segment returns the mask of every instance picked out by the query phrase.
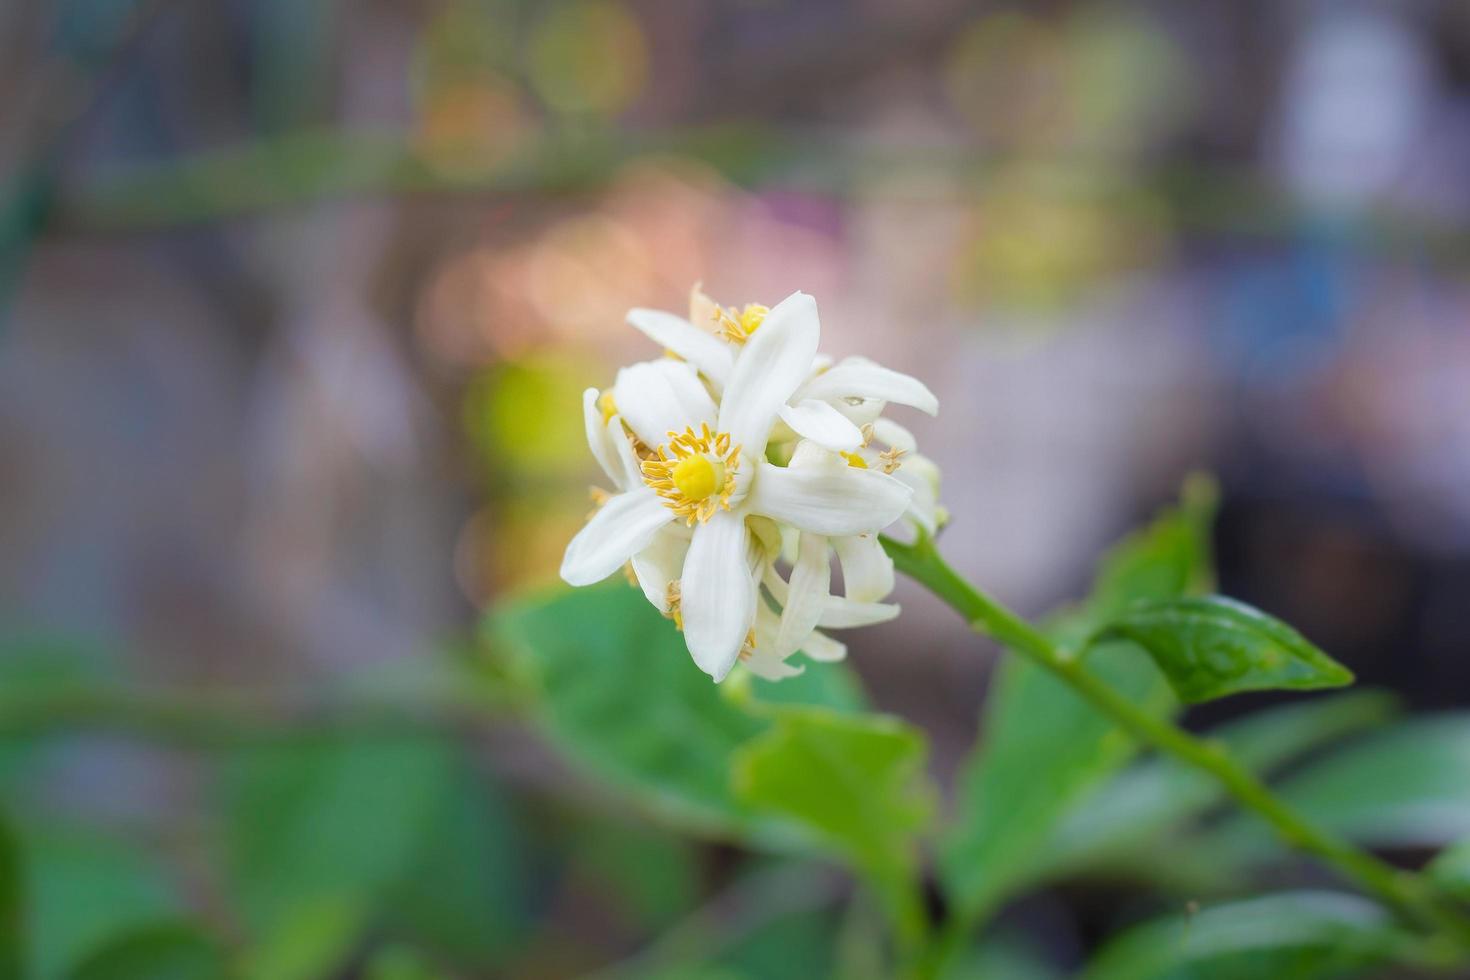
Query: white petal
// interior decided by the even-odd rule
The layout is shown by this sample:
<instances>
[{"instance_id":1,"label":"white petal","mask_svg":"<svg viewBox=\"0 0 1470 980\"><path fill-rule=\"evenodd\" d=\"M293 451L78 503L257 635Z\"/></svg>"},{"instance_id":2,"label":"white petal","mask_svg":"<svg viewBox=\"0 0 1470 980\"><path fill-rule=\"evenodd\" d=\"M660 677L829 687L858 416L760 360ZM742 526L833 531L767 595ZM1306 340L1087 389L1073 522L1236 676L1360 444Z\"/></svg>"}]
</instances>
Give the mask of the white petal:
<instances>
[{"instance_id":1,"label":"white petal","mask_svg":"<svg viewBox=\"0 0 1470 980\"><path fill-rule=\"evenodd\" d=\"M828 449L839 451L853 451L862 444L862 434L858 427L827 402L807 398L794 406L782 406L779 411L780 418L799 435Z\"/></svg>"},{"instance_id":2,"label":"white petal","mask_svg":"<svg viewBox=\"0 0 1470 980\"><path fill-rule=\"evenodd\" d=\"M848 650L844 644L829 637L819 631L815 631L806 638L801 651L813 660L821 662L832 662L839 661L845 658Z\"/></svg>"},{"instance_id":3,"label":"white petal","mask_svg":"<svg viewBox=\"0 0 1470 980\"><path fill-rule=\"evenodd\" d=\"M782 619L764 602L758 602L754 628L755 648L741 661L750 672L767 680L778 681L802 673L805 668L789 664L787 660L794 651L778 649L777 638Z\"/></svg>"},{"instance_id":4,"label":"white petal","mask_svg":"<svg viewBox=\"0 0 1470 980\"><path fill-rule=\"evenodd\" d=\"M614 388L614 398L618 411L640 440L652 448L667 442L669 431L681 432L688 426L697 431L702 423L714 423L716 407L691 366L680 362L664 359L658 361L637 363L619 371Z\"/></svg>"},{"instance_id":5,"label":"white petal","mask_svg":"<svg viewBox=\"0 0 1470 980\"><path fill-rule=\"evenodd\" d=\"M762 654L758 649L744 661L746 668L754 675L770 681L779 681L804 673L805 667L792 665L784 660L769 654Z\"/></svg>"},{"instance_id":6,"label":"white petal","mask_svg":"<svg viewBox=\"0 0 1470 980\"><path fill-rule=\"evenodd\" d=\"M875 399L911 406L931 415L938 413L938 400L923 383L912 377L886 368L861 358L849 358L809 381L799 393L798 397L835 401L851 398Z\"/></svg>"},{"instance_id":7,"label":"white petal","mask_svg":"<svg viewBox=\"0 0 1470 980\"><path fill-rule=\"evenodd\" d=\"M585 527L572 540L565 551L560 577L573 586L589 585L606 578L649 544L658 530L674 519L674 515L651 490L641 489L615 495L602 505Z\"/></svg>"},{"instance_id":8,"label":"white petal","mask_svg":"<svg viewBox=\"0 0 1470 980\"><path fill-rule=\"evenodd\" d=\"M874 435L877 441L906 453L914 453L917 449L917 443L914 437L906 428L886 418L879 418L874 421Z\"/></svg>"},{"instance_id":9,"label":"white petal","mask_svg":"<svg viewBox=\"0 0 1470 980\"><path fill-rule=\"evenodd\" d=\"M725 679L736 660L756 615L756 590L748 562L747 534L743 517L739 513L719 512L707 522L695 528L680 580L681 606L686 643L697 665L717 682Z\"/></svg>"},{"instance_id":10,"label":"white petal","mask_svg":"<svg viewBox=\"0 0 1470 980\"><path fill-rule=\"evenodd\" d=\"M712 333L674 314L645 308L636 308L627 313L628 322L662 347L678 355L720 386L728 381L733 361L729 346Z\"/></svg>"},{"instance_id":11,"label":"white petal","mask_svg":"<svg viewBox=\"0 0 1470 980\"><path fill-rule=\"evenodd\" d=\"M913 491L898 480L880 472L846 466L803 466L779 467L762 461L746 503L748 509L800 529L830 536L878 532L903 514Z\"/></svg>"},{"instance_id":12,"label":"white petal","mask_svg":"<svg viewBox=\"0 0 1470 980\"><path fill-rule=\"evenodd\" d=\"M784 607L788 600L789 594L789 586L787 580L781 576L772 564L768 564L763 571L762 582L775 600Z\"/></svg>"},{"instance_id":13,"label":"white petal","mask_svg":"<svg viewBox=\"0 0 1470 980\"><path fill-rule=\"evenodd\" d=\"M829 596L817 625L822 628L829 629L853 628L867 626L892 620L900 614L899 605L877 602L860 602L837 596Z\"/></svg>"},{"instance_id":14,"label":"white petal","mask_svg":"<svg viewBox=\"0 0 1470 980\"><path fill-rule=\"evenodd\" d=\"M718 429L729 433L734 444L741 446L748 459L763 458L768 435L778 412L809 373L819 340L819 323L815 301L807 294L797 292L786 298L767 314L760 326L740 350L722 399Z\"/></svg>"},{"instance_id":15,"label":"white petal","mask_svg":"<svg viewBox=\"0 0 1470 980\"><path fill-rule=\"evenodd\" d=\"M905 458L894 475L915 491L906 516L931 536L937 530L939 505L938 499L939 469L931 460L919 455L914 455Z\"/></svg>"},{"instance_id":16,"label":"white petal","mask_svg":"<svg viewBox=\"0 0 1470 980\"><path fill-rule=\"evenodd\" d=\"M830 594L831 567L827 540L824 536L803 532L800 537L797 559L792 570L787 601L784 606L775 645L777 655L783 657L797 650L815 628L825 609L826 601Z\"/></svg>"},{"instance_id":17,"label":"white petal","mask_svg":"<svg viewBox=\"0 0 1470 980\"><path fill-rule=\"evenodd\" d=\"M846 598L858 602L875 602L887 596L894 588L894 569L892 561L874 534L833 539L833 544L842 566Z\"/></svg>"},{"instance_id":18,"label":"white petal","mask_svg":"<svg viewBox=\"0 0 1470 980\"><path fill-rule=\"evenodd\" d=\"M601 409L597 404L600 393L597 388L588 388L583 392L585 430L590 449L606 475L619 487L623 487L622 474L617 461L617 448L602 417Z\"/></svg>"},{"instance_id":19,"label":"white petal","mask_svg":"<svg viewBox=\"0 0 1470 980\"><path fill-rule=\"evenodd\" d=\"M670 583L679 579L689 544L689 537L678 524L670 524L655 534L650 544L632 556L632 567L640 587L651 604L662 613L668 613L668 593Z\"/></svg>"}]
</instances>

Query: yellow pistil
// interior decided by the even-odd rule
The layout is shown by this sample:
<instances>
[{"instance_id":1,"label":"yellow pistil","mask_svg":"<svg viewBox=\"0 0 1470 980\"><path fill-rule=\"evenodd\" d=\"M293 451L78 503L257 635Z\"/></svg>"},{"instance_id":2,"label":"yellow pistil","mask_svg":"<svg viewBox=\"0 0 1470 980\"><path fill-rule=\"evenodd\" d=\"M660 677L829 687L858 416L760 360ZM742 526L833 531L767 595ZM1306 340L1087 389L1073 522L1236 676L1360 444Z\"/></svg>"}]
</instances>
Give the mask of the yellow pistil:
<instances>
[{"instance_id":1,"label":"yellow pistil","mask_svg":"<svg viewBox=\"0 0 1470 980\"><path fill-rule=\"evenodd\" d=\"M735 489L740 447L731 445L728 433L713 434L707 424L703 424L699 433L688 427L684 433L669 432L670 441L657 449L657 455L643 460L641 466L644 482L662 498L667 506L690 525L707 521L720 508L727 510Z\"/></svg>"},{"instance_id":2,"label":"yellow pistil","mask_svg":"<svg viewBox=\"0 0 1470 980\"><path fill-rule=\"evenodd\" d=\"M846 460L849 467L861 469L867 469L868 465L862 457L856 453L843 451L839 454Z\"/></svg>"},{"instance_id":3,"label":"yellow pistil","mask_svg":"<svg viewBox=\"0 0 1470 980\"><path fill-rule=\"evenodd\" d=\"M759 304L747 304L742 310L736 311L733 307L728 309L716 306L712 316L718 331L731 343L744 344L761 325L769 312L769 308Z\"/></svg>"},{"instance_id":4,"label":"yellow pistil","mask_svg":"<svg viewBox=\"0 0 1470 980\"><path fill-rule=\"evenodd\" d=\"M614 415L618 414L618 408L616 404L611 390L605 390L599 396L597 400L597 405L601 412L604 425L608 423Z\"/></svg>"},{"instance_id":5,"label":"yellow pistil","mask_svg":"<svg viewBox=\"0 0 1470 980\"><path fill-rule=\"evenodd\" d=\"M885 474L891 474L901 467L901 458L905 455L905 451L902 449L891 447L879 454L879 459L882 463L882 469Z\"/></svg>"}]
</instances>

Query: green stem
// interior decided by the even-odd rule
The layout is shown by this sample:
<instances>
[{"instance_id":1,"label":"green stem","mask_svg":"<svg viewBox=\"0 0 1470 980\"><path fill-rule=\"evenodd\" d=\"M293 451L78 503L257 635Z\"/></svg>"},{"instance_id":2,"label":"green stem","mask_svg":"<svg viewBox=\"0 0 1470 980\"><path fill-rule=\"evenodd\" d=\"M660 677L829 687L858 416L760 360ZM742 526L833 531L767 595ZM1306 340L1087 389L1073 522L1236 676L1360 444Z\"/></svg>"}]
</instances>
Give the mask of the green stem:
<instances>
[{"instance_id":1,"label":"green stem","mask_svg":"<svg viewBox=\"0 0 1470 980\"><path fill-rule=\"evenodd\" d=\"M1054 674L1137 739L1213 776L1240 805L1264 819L1287 843L1318 857L1357 885L1421 925L1463 939L1470 938L1470 924L1441 904L1432 886L1418 875L1399 869L1310 822L1279 798L1256 776L1231 757L1221 744L1195 737L1168 720L1140 708L1088 670L1075 655L1060 648L1035 627L974 587L943 561L931 538L923 538L911 546L884 538L883 544L899 569L920 583L960 614L973 629L985 633ZM958 922L943 944L952 947L963 939L968 923Z\"/></svg>"}]
</instances>

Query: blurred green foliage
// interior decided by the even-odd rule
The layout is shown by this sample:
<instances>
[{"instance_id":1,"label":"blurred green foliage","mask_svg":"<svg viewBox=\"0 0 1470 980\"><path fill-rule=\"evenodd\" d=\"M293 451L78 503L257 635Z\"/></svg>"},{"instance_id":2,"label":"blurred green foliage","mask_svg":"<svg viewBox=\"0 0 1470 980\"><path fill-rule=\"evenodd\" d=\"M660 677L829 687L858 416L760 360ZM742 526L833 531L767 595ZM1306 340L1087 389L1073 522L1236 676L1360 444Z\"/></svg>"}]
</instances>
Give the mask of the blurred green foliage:
<instances>
[{"instance_id":1,"label":"blurred green foliage","mask_svg":"<svg viewBox=\"0 0 1470 980\"><path fill-rule=\"evenodd\" d=\"M1019 657L1002 662L975 747L962 762L959 800L946 815L926 777L924 732L872 709L847 664L809 664L801 676L776 685L748 677L717 687L691 663L678 631L623 582L509 600L489 615L477 645L455 644L406 668L344 676L296 711L173 701L120 685L104 659L34 639L14 638L3 661L0 720L10 831L0 837L0 976L93 980L307 980L348 974L390 980L492 975L717 978L882 977L932 930L949 930L943 977L1055 978L1069 966L995 916L1018 898L1059 881L1128 883L1141 897L1111 917L1116 932L1084 974L1092 978L1337 977L1396 963L1441 968L1461 954L1428 943L1367 898L1317 891L1240 898L1291 865L1281 843L1232 807L1217 782L1172 760L1150 756L1060 682ZM1470 720L1455 715L1398 721L1394 700L1372 691L1270 707L1219 727L1209 737L1322 826L1377 846L1453 847L1430 868L1449 893L1466 894L1464 841L1470 838ZM110 731L202 751L208 818L183 849L121 827L64 819L65 801L35 790L69 755L46 750L75 740L79 718L101 739ZM1051 634L1075 651L1118 616L1208 590L1211 492L1195 483L1181 502L1103 558L1090 598L1052 619ZM1090 650L1086 667L1162 718L1180 710L1164 674L1125 637ZM553 771L510 792L479 749L482 725L532 732L552 756L522 759L511 771L568 766L580 779ZM936 819L945 920L936 923L925 893L926 840ZM575 938L556 931L590 913L599 934ZM853 891L830 868L835 862L873 892ZM590 911L566 903L583 895L602 896ZM1171 914L1186 898L1202 903L1198 912Z\"/></svg>"}]
</instances>

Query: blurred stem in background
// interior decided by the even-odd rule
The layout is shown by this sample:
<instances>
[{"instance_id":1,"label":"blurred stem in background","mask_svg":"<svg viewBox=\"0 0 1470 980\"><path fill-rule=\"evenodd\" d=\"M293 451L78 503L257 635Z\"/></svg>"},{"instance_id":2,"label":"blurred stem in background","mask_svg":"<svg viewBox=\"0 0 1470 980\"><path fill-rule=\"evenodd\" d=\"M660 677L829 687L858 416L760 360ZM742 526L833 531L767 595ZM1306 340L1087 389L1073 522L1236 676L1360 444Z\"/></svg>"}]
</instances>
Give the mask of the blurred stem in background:
<instances>
[{"instance_id":1,"label":"blurred stem in background","mask_svg":"<svg viewBox=\"0 0 1470 980\"><path fill-rule=\"evenodd\" d=\"M776 181L825 193L844 194L896 170L978 180L998 164L973 150L931 147L878 148L854 145L834 154L832 142L803 139L770 127L745 124L721 124L633 136L609 130L554 132L527 144L510 157L483 167L444 166L396 130L301 128L238 146L115 171L61 192L37 219L33 233L85 234L135 231L214 221L336 198L430 194L557 194L594 191L606 185L629 163L652 156L671 156L703 162L738 184L752 187ZM1292 234L1308 223L1290 195L1242 175L1223 171L1165 167L1143 177L1141 183L1164 196L1173 220L1181 226L1268 237ZM1457 265L1470 263L1470 235L1426 215L1380 211L1356 229L1364 247L1406 249ZM7 197L4 207L12 209L27 199Z\"/></svg>"},{"instance_id":2,"label":"blurred stem in background","mask_svg":"<svg viewBox=\"0 0 1470 980\"><path fill-rule=\"evenodd\" d=\"M1240 805L1266 821L1286 843L1315 856L1419 926L1433 933L1433 951L1448 964L1462 962L1466 945L1470 943L1470 922L1445 901L1427 878L1398 868L1314 825L1273 793L1268 786L1235 760L1222 745L1197 738L1170 721L1143 710L1084 667L1080 652L1059 646L1038 629L969 583L942 559L932 537L923 534L910 546L885 537L882 543L897 567L959 613L974 630L984 633L1053 674L1136 739L1212 776ZM938 970L967 939L977 924L970 915L955 914L943 929L930 970Z\"/></svg>"}]
</instances>

